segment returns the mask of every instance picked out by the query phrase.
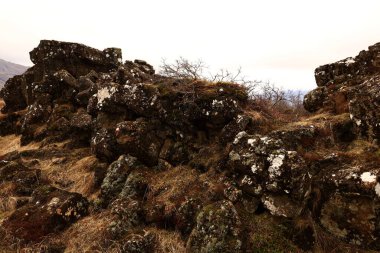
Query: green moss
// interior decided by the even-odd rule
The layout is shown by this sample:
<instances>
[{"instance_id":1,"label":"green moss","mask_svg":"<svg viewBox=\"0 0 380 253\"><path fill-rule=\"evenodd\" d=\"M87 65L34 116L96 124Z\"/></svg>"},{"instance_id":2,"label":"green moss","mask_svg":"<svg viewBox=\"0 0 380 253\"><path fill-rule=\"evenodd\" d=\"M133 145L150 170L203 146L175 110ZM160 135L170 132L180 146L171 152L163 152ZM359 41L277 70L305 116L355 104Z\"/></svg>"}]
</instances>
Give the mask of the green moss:
<instances>
[{"instance_id":1,"label":"green moss","mask_svg":"<svg viewBox=\"0 0 380 253\"><path fill-rule=\"evenodd\" d=\"M35 190L34 194L37 195L41 196L46 195L56 190L56 188L55 188L50 185L43 185L39 187Z\"/></svg>"},{"instance_id":2,"label":"green moss","mask_svg":"<svg viewBox=\"0 0 380 253\"><path fill-rule=\"evenodd\" d=\"M251 225L254 229L250 235L248 245L252 248L252 252L257 253L280 253L297 252L301 252L287 237L289 232L287 227L273 217L268 214L262 214L260 215L252 215L250 222L253 224Z\"/></svg>"},{"instance_id":3,"label":"green moss","mask_svg":"<svg viewBox=\"0 0 380 253\"><path fill-rule=\"evenodd\" d=\"M173 98L173 100L176 96L176 92L173 89L169 84L158 84L157 87L160 94L160 97L165 98Z\"/></svg>"}]
</instances>

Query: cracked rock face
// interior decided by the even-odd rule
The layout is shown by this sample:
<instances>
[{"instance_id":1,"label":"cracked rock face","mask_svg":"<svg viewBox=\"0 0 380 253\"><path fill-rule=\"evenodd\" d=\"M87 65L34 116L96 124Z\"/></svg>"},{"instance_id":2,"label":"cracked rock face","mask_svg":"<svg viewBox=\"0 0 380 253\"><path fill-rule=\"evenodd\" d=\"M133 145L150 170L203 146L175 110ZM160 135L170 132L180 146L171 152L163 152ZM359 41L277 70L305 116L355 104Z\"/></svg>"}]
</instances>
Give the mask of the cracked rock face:
<instances>
[{"instance_id":1,"label":"cracked rock face","mask_svg":"<svg viewBox=\"0 0 380 253\"><path fill-rule=\"evenodd\" d=\"M231 168L238 171L242 175L241 184L247 192L259 196L263 196L265 200L264 203L268 203L268 206L275 206L276 201L270 201L266 198L268 193L275 193L289 199L290 204L292 199L301 201L308 188L310 180L305 163L302 158L298 155L296 151L288 150L284 149L284 145L280 139L274 139L267 136L249 135L245 132L239 132L236 136L233 142L233 147L229 154L229 159L228 163ZM267 208L277 215L275 208ZM298 212L295 209L293 214ZM296 209L296 205L292 206Z\"/></svg>"},{"instance_id":2,"label":"cracked rock face","mask_svg":"<svg viewBox=\"0 0 380 253\"><path fill-rule=\"evenodd\" d=\"M369 47L368 51L362 51L354 58L350 57L338 62L318 67L315 71L315 77L318 87L307 94L304 99L304 105L307 110L311 112L315 112L319 110L329 111L338 114L349 112L352 121L356 127L356 133L371 140L378 139L379 135L378 109L379 99L379 79L380 66L379 62L380 56L380 44L378 43Z\"/></svg>"}]
</instances>

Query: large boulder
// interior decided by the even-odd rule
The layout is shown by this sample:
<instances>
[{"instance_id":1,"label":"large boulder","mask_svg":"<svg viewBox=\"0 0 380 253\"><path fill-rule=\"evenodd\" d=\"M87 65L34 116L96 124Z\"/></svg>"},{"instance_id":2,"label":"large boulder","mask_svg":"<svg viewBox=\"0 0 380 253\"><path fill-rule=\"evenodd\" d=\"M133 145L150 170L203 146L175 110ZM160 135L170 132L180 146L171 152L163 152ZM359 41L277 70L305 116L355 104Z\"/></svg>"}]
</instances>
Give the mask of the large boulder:
<instances>
[{"instance_id":1,"label":"large boulder","mask_svg":"<svg viewBox=\"0 0 380 253\"><path fill-rule=\"evenodd\" d=\"M121 192L123 197L130 194L132 189L128 189L129 183L131 181L126 182L129 175L134 169L142 167L141 163L134 157L127 155L122 155L108 167L106 175L101 185L101 191L100 198L104 206L108 205L110 202L118 197Z\"/></svg>"},{"instance_id":2,"label":"large boulder","mask_svg":"<svg viewBox=\"0 0 380 253\"><path fill-rule=\"evenodd\" d=\"M379 72L380 74L380 42L370 47L367 51L362 51L354 58L350 57L335 63L318 67L315 71L315 76L318 87L307 94L304 99L304 106L308 111L313 112L320 110L328 111L336 114L340 114L350 112L351 121L356 127L356 134L371 140L377 140L379 137L379 126L377 113L378 109L379 92L378 85L380 81Z\"/></svg>"},{"instance_id":3,"label":"large boulder","mask_svg":"<svg viewBox=\"0 0 380 253\"><path fill-rule=\"evenodd\" d=\"M34 242L39 241L49 234L59 232L80 218L88 214L88 201L78 193L71 193L49 186L42 186L35 190L29 203L18 209L8 218L2 223L3 228L11 235L27 242Z\"/></svg>"},{"instance_id":4,"label":"large boulder","mask_svg":"<svg viewBox=\"0 0 380 253\"><path fill-rule=\"evenodd\" d=\"M116 48L108 48L102 51L80 44L74 43L42 40L38 46L30 52L30 58L35 65L27 70L24 74L11 78L6 84L0 95L3 98L6 105L2 110L4 112L10 112L20 110L33 103L40 96L36 94L44 93L46 95L50 95L49 99L60 98L66 91L70 91L73 95L72 91L79 88L77 78L87 75L92 71L101 72L108 72L119 67L122 61L121 50Z\"/></svg>"},{"instance_id":5,"label":"large boulder","mask_svg":"<svg viewBox=\"0 0 380 253\"><path fill-rule=\"evenodd\" d=\"M378 180L379 170L375 163L363 163L359 165L350 164L350 159L333 155L326 158L317 165L321 171L314 176L313 188L314 196L313 202L315 214L323 227L332 234L341 239L355 245L359 245L364 248L380 250L379 224L380 220L379 212L380 204L379 200L380 194L380 184Z\"/></svg>"},{"instance_id":6,"label":"large boulder","mask_svg":"<svg viewBox=\"0 0 380 253\"><path fill-rule=\"evenodd\" d=\"M272 214L290 217L295 216L303 209L301 204L310 184L310 176L305 162L297 152L293 150L287 150L281 139L276 139L268 136L250 135L243 131L237 134L233 142L227 163L228 168L236 172L240 175L240 186L244 192L254 195L261 198L263 203ZM279 212L278 209L282 208L282 204L287 198L288 206L292 206L293 210L288 212ZM281 198L281 201L274 200Z\"/></svg>"}]
</instances>

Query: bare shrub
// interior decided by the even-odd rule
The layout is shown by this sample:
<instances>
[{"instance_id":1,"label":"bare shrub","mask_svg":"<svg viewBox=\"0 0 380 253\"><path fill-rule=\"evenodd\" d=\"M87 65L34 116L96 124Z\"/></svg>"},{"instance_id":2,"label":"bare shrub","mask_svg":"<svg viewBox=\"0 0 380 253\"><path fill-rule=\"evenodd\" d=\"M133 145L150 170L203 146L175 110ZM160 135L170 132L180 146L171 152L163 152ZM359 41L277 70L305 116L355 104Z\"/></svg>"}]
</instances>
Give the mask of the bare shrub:
<instances>
[{"instance_id":1,"label":"bare shrub","mask_svg":"<svg viewBox=\"0 0 380 253\"><path fill-rule=\"evenodd\" d=\"M198 60L194 62L189 61L189 60L182 57L178 59L174 61L176 62L172 63L167 63L165 59L162 60L162 66L161 64L159 73L164 76L176 78L191 79L197 80L200 79L204 79L203 75L203 71L207 68L202 60Z\"/></svg>"},{"instance_id":2,"label":"bare shrub","mask_svg":"<svg viewBox=\"0 0 380 253\"><path fill-rule=\"evenodd\" d=\"M212 82L223 82L239 84L247 88L247 92L250 100L250 104L252 108L261 112L270 118L281 121L290 122L299 120L303 116L307 115L307 111L303 108L303 99L304 93L300 91L286 90L268 81L254 80L247 79L242 73L241 68L238 68L236 72L225 69L221 69L215 73L211 73L202 60L198 60L193 62L181 57L172 63L169 63L163 60L159 72L161 75L174 78L189 79L193 81L200 80L204 80Z\"/></svg>"}]
</instances>

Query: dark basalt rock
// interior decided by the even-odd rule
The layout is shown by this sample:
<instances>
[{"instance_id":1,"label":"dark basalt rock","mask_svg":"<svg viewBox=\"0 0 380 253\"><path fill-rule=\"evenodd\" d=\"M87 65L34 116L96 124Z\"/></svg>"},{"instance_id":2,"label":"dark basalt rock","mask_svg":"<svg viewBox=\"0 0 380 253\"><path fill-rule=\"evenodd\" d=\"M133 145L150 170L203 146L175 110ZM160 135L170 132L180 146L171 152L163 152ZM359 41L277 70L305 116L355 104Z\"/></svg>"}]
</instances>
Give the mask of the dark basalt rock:
<instances>
[{"instance_id":1,"label":"dark basalt rock","mask_svg":"<svg viewBox=\"0 0 380 253\"><path fill-rule=\"evenodd\" d=\"M7 219L3 222L2 226L10 233L14 236L28 242L31 241L39 241L49 234L60 231L88 213L88 201L79 194L75 193L71 193L48 186L42 186L34 191L31 202L18 209Z\"/></svg>"},{"instance_id":2,"label":"dark basalt rock","mask_svg":"<svg viewBox=\"0 0 380 253\"><path fill-rule=\"evenodd\" d=\"M99 247L127 252L153 252L164 237L178 232L179 239L189 252L243 252L256 249L270 252L282 247L264 248L254 243L269 241L260 235L268 231L255 231L256 225L269 224L272 238L290 238L304 250L318 250L322 237L367 250L380 250L379 219L380 173L378 168L380 128L379 114L380 98L380 44L376 44L355 57L317 68L315 74L318 87L305 96L304 105L307 110L316 114L306 119L281 126L276 122L250 106L246 88L232 83L213 83L202 80L178 79L156 75L153 67L142 60L121 62L121 49L111 48L101 51L80 44L45 40L29 54L35 65L23 74L10 79L0 93L5 103L0 119L0 135L21 134L20 140L7 137L22 145L32 143L21 151L6 152L0 156L0 204L10 201L12 208L0 212L8 217L1 223L0 230L26 242L34 243L62 231L76 221L91 212L85 224L91 224L93 216L99 216L104 222ZM63 168L70 168L70 180L56 179ZM284 235L276 225L281 221L293 235ZM147 231L153 228L166 231L156 237ZM79 191L94 202L92 206L82 195L65 190ZM85 156L82 160L70 159L73 153L75 158ZM44 185L59 185L63 190Z\"/></svg>"},{"instance_id":3,"label":"dark basalt rock","mask_svg":"<svg viewBox=\"0 0 380 253\"><path fill-rule=\"evenodd\" d=\"M30 56L32 61L35 65L29 69L23 74L10 79L6 84L0 95L4 99L6 106L1 110L4 112L10 112L22 109L34 102L32 97L34 92L40 92L44 91L51 95L58 84L48 81L56 79L72 88L77 88L78 85L75 79L88 74L93 71L106 73L118 67L122 62L121 50L116 48L109 48L102 51L79 44L75 43L42 40L37 48L30 52ZM60 96L63 93L59 92Z\"/></svg>"}]
</instances>

